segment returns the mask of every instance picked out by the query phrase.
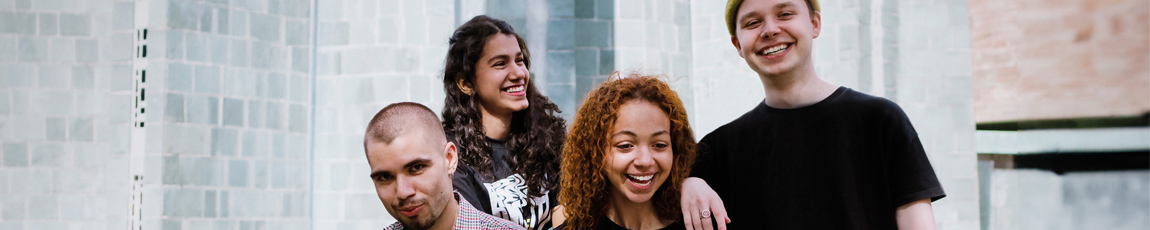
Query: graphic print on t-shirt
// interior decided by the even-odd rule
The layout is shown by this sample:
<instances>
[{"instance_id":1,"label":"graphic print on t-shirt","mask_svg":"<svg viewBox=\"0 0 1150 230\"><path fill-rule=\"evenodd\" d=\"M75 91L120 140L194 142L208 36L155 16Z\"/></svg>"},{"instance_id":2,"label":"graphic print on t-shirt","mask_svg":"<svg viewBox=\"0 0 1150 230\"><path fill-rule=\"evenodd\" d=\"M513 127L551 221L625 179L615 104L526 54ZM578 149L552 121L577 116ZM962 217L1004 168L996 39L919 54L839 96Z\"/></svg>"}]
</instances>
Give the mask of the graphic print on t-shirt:
<instances>
[{"instance_id":1,"label":"graphic print on t-shirt","mask_svg":"<svg viewBox=\"0 0 1150 230\"><path fill-rule=\"evenodd\" d=\"M545 196L539 197L529 197L527 194L527 188L525 180L518 174L514 174L506 178L489 183L483 183L489 194L492 215L498 217L510 220L529 229L534 229L539 228L543 225L544 221L550 221L549 199Z\"/></svg>"}]
</instances>

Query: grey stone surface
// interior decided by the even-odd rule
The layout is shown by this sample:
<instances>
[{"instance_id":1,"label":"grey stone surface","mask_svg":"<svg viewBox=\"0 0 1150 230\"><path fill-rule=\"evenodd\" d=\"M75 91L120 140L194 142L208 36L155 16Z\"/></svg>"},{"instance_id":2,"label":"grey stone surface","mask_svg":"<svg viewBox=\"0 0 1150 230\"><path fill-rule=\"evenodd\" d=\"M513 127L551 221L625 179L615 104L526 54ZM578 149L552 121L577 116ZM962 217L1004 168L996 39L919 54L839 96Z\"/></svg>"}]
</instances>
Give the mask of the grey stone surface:
<instances>
[{"instance_id":1,"label":"grey stone surface","mask_svg":"<svg viewBox=\"0 0 1150 230\"><path fill-rule=\"evenodd\" d=\"M68 127L69 129L68 136L70 141L94 141L93 130L93 120L90 118L77 118L72 120Z\"/></svg>"},{"instance_id":2,"label":"grey stone surface","mask_svg":"<svg viewBox=\"0 0 1150 230\"><path fill-rule=\"evenodd\" d=\"M134 10L135 5L134 2L116 2L114 7L113 20L113 30L128 30L133 29L134 25Z\"/></svg>"},{"instance_id":3,"label":"grey stone surface","mask_svg":"<svg viewBox=\"0 0 1150 230\"><path fill-rule=\"evenodd\" d=\"M575 31L574 20L564 19L553 19L548 21L548 28L547 39L548 49L557 50L569 50L574 48L575 44Z\"/></svg>"},{"instance_id":4,"label":"grey stone surface","mask_svg":"<svg viewBox=\"0 0 1150 230\"><path fill-rule=\"evenodd\" d=\"M60 65L42 65L39 69L39 86L42 88L69 88L70 73L69 69Z\"/></svg>"},{"instance_id":5,"label":"grey stone surface","mask_svg":"<svg viewBox=\"0 0 1150 230\"><path fill-rule=\"evenodd\" d=\"M213 51L209 49L211 41L207 34L195 32L187 32L185 35L184 41L186 56L187 60L202 62L210 62L210 53Z\"/></svg>"},{"instance_id":6,"label":"grey stone surface","mask_svg":"<svg viewBox=\"0 0 1150 230\"><path fill-rule=\"evenodd\" d=\"M91 26L91 17L86 14L75 14L63 13L59 15L60 19L60 35L71 36L86 36L90 34Z\"/></svg>"},{"instance_id":7,"label":"grey stone surface","mask_svg":"<svg viewBox=\"0 0 1150 230\"><path fill-rule=\"evenodd\" d=\"M238 160L230 160L228 168L228 185L234 187L244 187L248 186L248 164L246 161Z\"/></svg>"},{"instance_id":8,"label":"grey stone surface","mask_svg":"<svg viewBox=\"0 0 1150 230\"><path fill-rule=\"evenodd\" d=\"M238 131L231 129L216 128L212 130L212 147L211 151L213 156L237 156L239 138Z\"/></svg>"},{"instance_id":9,"label":"grey stone surface","mask_svg":"<svg viewBox=\"0 0 1150 230\"><path fill-rule=\"evenodd\" d=\"M0 33L19 34L35 34L37 27L36 28L37 23L36 14L24 12L10 12L0 12L0 21L4 21L6 23L0 23Z\"/></svg>"},{"instance_id":10,"label":"grey stone surface","mask_svg":"<svg viewBox=\"0 0 1150 230\"><path fill-rule=\"evenodd\" d=\"M23 143L3 143L3 167L25 167L29 165L27 144Z\"/></svg>"},{"instance_id":11,"label":"grey stone surface","mask_svg":"<svg viewBox=\"0 0 1150 230\"><path fill-rule=\"evenodd\" d=\"M346 22L323 22L325 23L320 23L319 32L325 36L319 36L318 41L319 45L323 46L338 45L347 45L349 40L349 24ZM389 30L381 29L381 32L385 32Z\"/></svg>"},{"instance_id":12,"label":"grey stone surface","mask_svg":"<svg viewBox=\"0 0 1150 230\"><path fill-rule=\"evenodd\" d=\"M168 68L167 68L169 75L165 80L166 85L166 89L171 90L190 92L193 91L194 86L193 84L195 76L194 73L194 67L186 64L172 62L168 64Z\"/></svg>"},{"instance_id":13,"label":"grey stone surface","mask_svg":"<svg viewBox=\"0 0 1150 230\"><path fill-rule=\"evenodd\" d=\"M188 122L213 125L217 124L218 118L218 108L219 101L217 97L213 97L193 95L188 95L186 102L186 117Z\"/></svg>"},{"instance_id":14,"label":"grey stone surface","mask_svg":"<svg viewBox=\"0 0 1150 230\"><path fill-rule=\"evenodd\" d=\"M46 127L45 129L48 140L53 141L62 141L66 139L66 127L65 118L61 117L46 117L45 122Z\"/></svg>"},{"instance_id":15,"label":"grey stone surface","mask_svg":"<svg viewBox=\"0 0 1150 230\"><path fill-rule=\"evenodd\" d=\"M180 94L167 94L165 97L166 101L165 105L164 120L174 122L184 122L184 96Z\"/></svg>"},{"instance_id":16,"label":"grey stone surface","mask_svg":"<svg viewBox=\"0 0 1150 230\"><path fill-rule=\"evenodd\" d=\"M19 61L24 62L37 62L48 61L49 44L48 40L38 39L31 37L21 37L18 41L18 53Z\"/></svg>"},{"instance_id":17,"label":"grey stone surface","mask_svg":"<svg viewBox=\"0 0 1150 230\"><path fill-rule=\"evenodd\" d=\"M50 42L49 61L56 62L71 62L76 59L75 42L73 39L63 38L65 39L51 39Z\"/></svg>"},{"instance_id":18,"label":"grey stone surface","mask_svg":"<svg viewBox=\"0 0 1150 230\"><path fill-rule=\"evenodd\" d=\"M220 77L219 67L211 66L205 66L201 65L195 67L195 72L194 87L196 92L201 93L207 93L211 94L220 92Z\"/></svg>"},{"instance_id":19,"label":"grey stone surface","mask_svg":"<svg viewBox=\"0 0 1150 230\"><path fill-rule=\"evenodd\" d=\"M17 44L17 40L15 36L0 35L0 61L5 62L11 62L17 60L17 51L18 53Z\"/></svg>"},{"instance_id":20,"label":"grey stone surface","mask_svg":"<svg viewBox=\"0 0 1150 230\"><path fill-rule=\"evenodd\" d=\"M34 147L31 152L30 158L31 158L30 166L35 167L61 167L67 165L66 151L62 144L54 143L47 144L43 144L33 145ZM47 184L51 182L43 182Z\"/></svg>"},{"instance_id":21,"label":"grey stone surface","mask_svg":"<svg viewBox=\"0 0 1150 230\"><path fill-rule=\"evenodd\" d=\"M227 98L223 98L222 124L226 126L243 126L244 122L244 101L240 99Z\"/></svg>"},{"instance_id":22,"label":"grey stone surface","mask_svg":"<svg viewBox=\"0 0 1150 230\"><path fill-rule=\"evenodd\" d=\"M263 41L276 42L281 40L281 28L282 18L273 15L269 15L254 13L250 15L250 25L251 23L250 32L251 36Z\"/></svg>"},{"instance_id":23,"label":"grey stone surface","mask_svg":"<svg viewBox=\"0 0 1150 230\"><path fill-rule=\"evenodd\" d=\"M38 34L42 36L49 35L55 35L58 33L59 25L58 19L58 15L53 13L40 13L38 22L39 32Z\"/></svg>"},{"instance_id":24,"label":"grey stone surface","mask_svg":"<svg viewBox=\"0 0 1150 230\"><path fill-rule=\"evenodd\" d=\"M310 45L310 25L307 21L295 20L285 20L285 44L291 46L305 46Z\"/></svg>"}]
</instances>

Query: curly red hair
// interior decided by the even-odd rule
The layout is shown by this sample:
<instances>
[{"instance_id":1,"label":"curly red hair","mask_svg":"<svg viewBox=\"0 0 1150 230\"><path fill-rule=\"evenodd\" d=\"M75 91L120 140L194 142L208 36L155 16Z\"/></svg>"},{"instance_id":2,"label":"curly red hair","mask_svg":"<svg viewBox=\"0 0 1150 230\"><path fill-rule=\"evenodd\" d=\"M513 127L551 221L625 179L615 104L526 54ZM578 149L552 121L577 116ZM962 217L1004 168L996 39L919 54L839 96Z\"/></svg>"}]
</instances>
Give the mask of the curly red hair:
<instances>
[{"instance_id":1,"label":"curly red hair","mask_svg":"<svg viewBox=\"0 0 1150 230\"><path fill-rule=\"evenodd\" d=\"M596 229L598 220L607 212L610 183L604 173L605 156L609 147L608 134L612 129L617 119L617 111L625 103L632 100L642 100L656 105L669 116L672 141L673 162L669 177L658 189L651 199L661 219L680 220L682 216L680 209L680 184L688 176L695 157L695 140L687 118L687 112L677 94L657 76L650 76L633 73L625 78L609 80L591 92L578 110L562 151L562 159L559 202L564 206L566 217L565 225L567 229Z\"/></svg>"}]
</instances>

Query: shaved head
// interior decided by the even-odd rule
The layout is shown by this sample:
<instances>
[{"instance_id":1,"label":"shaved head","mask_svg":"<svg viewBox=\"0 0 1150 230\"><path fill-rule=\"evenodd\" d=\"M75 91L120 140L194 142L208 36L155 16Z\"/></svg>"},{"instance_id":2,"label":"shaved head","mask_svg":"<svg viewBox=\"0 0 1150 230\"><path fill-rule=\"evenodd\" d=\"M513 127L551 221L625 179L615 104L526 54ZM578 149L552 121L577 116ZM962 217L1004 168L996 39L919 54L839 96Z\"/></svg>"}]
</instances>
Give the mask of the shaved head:
<instances>
[{"instance_id":1,"label":"shaved head","mask_svg":"<svg viewBox=\"0 0 1150 230\"><path fill-rule=\"evenodd\" d=\"M386 144L390 144L393 140L400 136L409 135L422 135L427 143L439 146L446 142L445 135L442 129L440 121L434 112L425 106L418 103L410 102L400 102L391 104L380 110L371 120L368 125L364 138L365 152L368 144L378 142Z\"/></svg>"}]
</instances>

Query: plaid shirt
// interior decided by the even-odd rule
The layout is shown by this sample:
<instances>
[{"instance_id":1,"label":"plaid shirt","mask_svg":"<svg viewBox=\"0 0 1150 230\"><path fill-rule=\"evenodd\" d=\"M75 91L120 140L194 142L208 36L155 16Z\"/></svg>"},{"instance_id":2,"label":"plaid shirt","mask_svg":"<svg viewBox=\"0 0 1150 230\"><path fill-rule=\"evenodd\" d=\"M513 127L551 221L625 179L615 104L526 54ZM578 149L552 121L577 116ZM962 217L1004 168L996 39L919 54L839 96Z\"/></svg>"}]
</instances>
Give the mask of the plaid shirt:
<instances>
[{"instance_id":1,"label":"plaid shirt","mask_svg":"<svg viewBox=\"0 0 1150 230\"><path fill-rule=\"evenodd\" d=\"M476 209L464 199L463 200L458 192L454 192L454 197L459 203L460 208L453 229L461 229L465 230L472 229L480 230L487 229L514 230L525 229L525 228L507 220L490 215ZM403 225L397 221L383 230L404 230Z\"/></svg>"}]
</instances>

